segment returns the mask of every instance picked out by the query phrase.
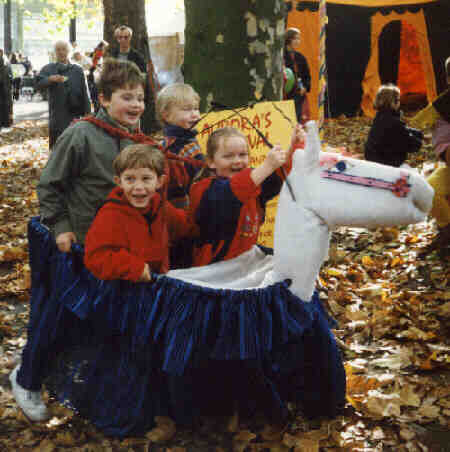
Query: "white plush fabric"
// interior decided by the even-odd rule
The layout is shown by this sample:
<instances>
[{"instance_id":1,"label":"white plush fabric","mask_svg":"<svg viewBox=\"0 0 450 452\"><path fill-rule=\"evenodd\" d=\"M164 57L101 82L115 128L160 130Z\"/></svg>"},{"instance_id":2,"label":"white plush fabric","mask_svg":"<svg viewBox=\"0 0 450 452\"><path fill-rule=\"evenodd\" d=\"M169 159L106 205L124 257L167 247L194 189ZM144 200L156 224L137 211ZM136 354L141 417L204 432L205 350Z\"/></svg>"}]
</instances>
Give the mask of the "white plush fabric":
<instances>
[{"instance_id":1,"label":"white plush fabric","mask_svg":"<svg viewBox=\"0 0 450 452\"><path fill-rule=\"evenodd\" d=\"M311 299L320 268L328 253L330 230L337 226L348 226L365 227L403 225L424 221L432 205L433 189L416 171L391 167L329 153L322 153L316 124L312 120L306 124L307 144L305 149L296 151L289 179L296 198L294 202L285 183L280 194L274 233L274 256L265 256L257 247L232 260L211 265L184 270L171 271L168 275L197 285L218 288L245 289L261 287L286 279L292 279L291 291L305 301ZM376 178L391 184L408 174L411 187L406 197L398 197L388 190L357 185L323 178L321 174L325 169L334 170L339 161L341 166L345 163L345 174L369 178Z\"/></svg>"},{"instance_id":2,"label":"white plush fabric","mask_svg":"<svg viewBox=\"0 0 450 452\"><path fill-rule=\"evenodd\" d=\"M250 289L259 288L267 286L265 279L268 272L273 270L273 256L264 254L259 247L255 246L253 248L237 257L233 259L199 267L169 271L167 276L179 279L196 285L213 288L222 289Z\"/></svg>"}]
</instances>

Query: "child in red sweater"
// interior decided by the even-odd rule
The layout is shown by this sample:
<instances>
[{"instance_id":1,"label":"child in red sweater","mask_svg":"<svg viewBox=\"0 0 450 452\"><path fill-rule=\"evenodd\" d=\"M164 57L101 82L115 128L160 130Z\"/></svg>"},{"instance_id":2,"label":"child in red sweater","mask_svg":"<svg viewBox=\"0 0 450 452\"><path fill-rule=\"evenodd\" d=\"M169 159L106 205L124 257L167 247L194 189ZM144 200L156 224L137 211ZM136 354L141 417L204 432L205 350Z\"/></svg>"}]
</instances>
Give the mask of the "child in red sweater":
<instances>
[{"instance_id":1,"label":"child in red sweater","mask_svg":"<svg viewBox=\"0 0 450 452\"><path fill-rule=\"evenodd\" d=\"M128 146L114 159L113 166L115 174L114 180L117 185L111 192L103 205L98 212L86 236L84 264L97 278L105 280L123 279L138 282L147 282L152 280L151 272L166 273L169 268L169 240L176 240L189 234L186 211L174 208L169 202L164 202L159 191L165 182L165 158L162 152L148 145L137 144Z\"/></svg>"},{"instance_id":2,"label":"child in red sweater","mask_svg":"<svg viewBox=\"0 0 450 452\"><path fill-rule=\"evenodd\" d=\"M92 62L91 71L94 72L98 65L100 61L103 57L105 53L108 46L108 44L106 41L102 40L96 47L93 52L92 55Z\"/></svg>"},{"instance_id":3,"label":"child in red sweater","mask_svg":"<svg viewBox=\"0 0 450 452\"><path fill-rule=\"evenodd\" d=\"M304 139L304 131L298 124L294 130L289 151L282 150L280 146L276 146L270 150L262 164L254 169L249 168L249 151L247 139L238 129L227 127L214 131L208 139L206 160L208 165L207 171L200 173L190 192L190 215L192 223L198 228L199 233L195 240L193 256L193 266L200 266L236 257L250 249L257 241L259 230L264 221L266 203L279 194L283 181L283 176L279 168L284 165L286 172L290 170L292 153L298 147L302 146Z\"/></svg>"}]
</instances>

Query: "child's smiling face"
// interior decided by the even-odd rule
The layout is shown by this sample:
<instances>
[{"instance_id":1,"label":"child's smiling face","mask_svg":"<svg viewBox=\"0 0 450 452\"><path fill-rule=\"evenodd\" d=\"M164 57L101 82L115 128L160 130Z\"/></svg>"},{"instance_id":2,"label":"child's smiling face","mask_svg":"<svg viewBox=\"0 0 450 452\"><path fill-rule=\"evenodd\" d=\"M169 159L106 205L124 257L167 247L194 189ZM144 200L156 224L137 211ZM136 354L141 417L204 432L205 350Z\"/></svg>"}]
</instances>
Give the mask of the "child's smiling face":
<instances>
[{"instance_id":1,"label":"child's smiling face","mask_svg":"<svg viewBox=\"0 0 450 452\"><path fill-rule=\"evenodd\" d=\"M249 163L249 157L248 144L245 138L239 136L221 137L221 141L212 159L208 163L210 168L215 170L217 176L229 178L238 172L248 167Z\"/></svg>"},{"instance_id":2,"label":"child's smiling face","mask_svg":"<svg viewBox=\"0 0 450 452\"><path fill-rule=\"evenodd\" d=\"M163 176L159 177L155 171L149 168L129 168L122 172L120 176L115 176L114 181L123 191L125 197L130 204L132 206L139 210L145 210L149 205L151 199L157 190L161 187L163 180Z\"/></svg>"},{"instance_id":3,"label":"child's smiling face","mask_svg":"<svg viewBox=\"0 0 450 452\"><path fill-rule=\"evenodd\" d=\"M142 85L138 85L132 88L127 86L119 89L113 92L110 100L106 100L101 94L99 97L100 103L106 110L111 118L124 126L130 128L134 128L138 126L140 118L145 109L144 98L144 90Z\"/></svg>"},{"instance_id":4,"label":"child's smiling face","mask_svg":"<svg viewBox=\"0 0 450 452\"><path fill-rule=\"evenodd\" d=\"M197 123L200 117L199 105L197 101L192 100L181 104L169 106L169 107L162 115L163 120L167 123L178 126L185 129L190 129L194 127Z\"/></svg>"}]
</instances>

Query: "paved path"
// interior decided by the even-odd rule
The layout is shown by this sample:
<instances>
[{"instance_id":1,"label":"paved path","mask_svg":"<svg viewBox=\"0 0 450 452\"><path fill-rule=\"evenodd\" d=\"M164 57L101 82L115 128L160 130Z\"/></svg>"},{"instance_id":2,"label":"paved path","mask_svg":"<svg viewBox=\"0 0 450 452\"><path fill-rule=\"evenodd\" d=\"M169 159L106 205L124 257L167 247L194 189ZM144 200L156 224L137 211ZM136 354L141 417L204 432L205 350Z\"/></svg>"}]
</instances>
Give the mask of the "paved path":
<instances>
[{"instance_id":1,"label":"paved path","mask_svg":"<svg viewBox=\"0 0 450 452\"><path fill-rule=\"evenodd\" d=\"M30 101L22 98L17 101L14 101L13 110L14 124L26 120L48 120L48 102L41 99L39 95L37 95Z\"/></svg>"}]
</instances>

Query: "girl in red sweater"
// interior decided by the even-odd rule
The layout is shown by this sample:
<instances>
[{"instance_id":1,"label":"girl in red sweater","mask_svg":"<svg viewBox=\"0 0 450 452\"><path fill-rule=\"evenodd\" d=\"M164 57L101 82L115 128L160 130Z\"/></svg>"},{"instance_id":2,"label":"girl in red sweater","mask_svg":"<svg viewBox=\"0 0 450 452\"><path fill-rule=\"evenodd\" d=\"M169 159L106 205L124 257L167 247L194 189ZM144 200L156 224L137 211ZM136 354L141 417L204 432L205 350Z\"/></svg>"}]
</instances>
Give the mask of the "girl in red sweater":
<instances>
[{"instance_id":1,"label":"girl in red sweater","mask_svg":"<svg viewBox=\"0 0 450 452\"><path fill-rule=\"evenodd\" d=\"M105 280L123 279L138 282L152 281L151 272L166 273L169 268L169 240L176 240L189 234L189 230L186 212L163 201L159 191L165 182L165 158L162 152L148 145L137 144L125 147L114 161L113 165L117 187L112 190L104 204L98 212L86 236L84 264L97 278Z\"/></svg>"},{"instance_id":2,"label":"girl in red sweater","mask_svg":"<svg viewBox=\"0 0 450 452\"><path fill-rule=\"evenodd\" d=\"M283 181L282 173L278 169L283 166L289 172L291 165L291 157L294 150L302 145L304 138L304 132L300 125L297 125L293 134L289 151L285 151L279 146L270 149L263 163L254 169L249 168L249 151L247 139L238 129L227 127L214 131L208 139L206 160L208 165L207 174L199 173L198 182L193 184L190 193L190 211L191 221L198 229L193 255L193 266L200 266L236 257L250 249L257 241L259 230L264 221L266 203L279 194Z\"/></svg>"}]
</instances>

